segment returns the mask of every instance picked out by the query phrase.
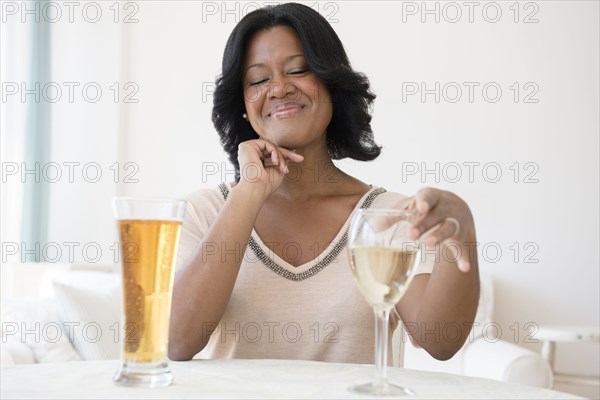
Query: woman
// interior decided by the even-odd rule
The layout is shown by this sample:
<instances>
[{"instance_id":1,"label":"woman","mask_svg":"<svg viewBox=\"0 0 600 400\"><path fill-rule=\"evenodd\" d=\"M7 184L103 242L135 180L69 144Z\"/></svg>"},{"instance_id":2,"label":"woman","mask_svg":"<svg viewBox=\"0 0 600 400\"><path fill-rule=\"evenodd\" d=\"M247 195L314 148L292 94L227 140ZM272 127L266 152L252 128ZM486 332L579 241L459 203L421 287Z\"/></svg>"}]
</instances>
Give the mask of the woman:
<instances>
[{"instance_id":1,"label":"woman","mask_svg":"<svg viewBox=\"0 0 600 400\"><path fill-rule=\"evenodd\" d=\"M381 153L371 133L369 108L375 96L370 92L367 78L352 70L340 40L325 19L307 6L290 3L253 11L240 21L230 36L224 53L222 75L218 80L214 98L213 121L221 137L221 141L237 171L237 181L212 190L202 190L191 196L180 244L180 255L175 279L168 354L172 360L189 360L202 350L205 357L260 358L289 358L340 362L373 363L373 340L372 311L358 292L351 275L344 236L351 212L358 207L408 207L418 211L413 237L422 235L429 245L456 242L452 249L468 249L461 244L475 243L473 219L467 205L454 194L427 188L411 198L370 186L336 168L331 159L373 160ZM443 258L422 264L404 298L395 306L400 319L411 324L411 340L439 360L448 359L463 345L476 312L479 289L476 255L464 251L458 262L463 272ZM456 334L443 324L461 327Z\"/></svg>"}]
</instances>

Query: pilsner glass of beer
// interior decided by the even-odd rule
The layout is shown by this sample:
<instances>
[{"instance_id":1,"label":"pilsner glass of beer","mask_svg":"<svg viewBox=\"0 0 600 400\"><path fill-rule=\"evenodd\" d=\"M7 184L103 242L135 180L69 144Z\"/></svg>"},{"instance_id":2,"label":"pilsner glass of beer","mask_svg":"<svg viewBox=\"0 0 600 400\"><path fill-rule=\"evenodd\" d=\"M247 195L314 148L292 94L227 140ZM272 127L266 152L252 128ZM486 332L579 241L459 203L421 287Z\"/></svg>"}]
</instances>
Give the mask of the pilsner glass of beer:
<instances>
[{"instance_id":1,"label":"pilsner glass of beer","mask_svg":"<svg viewBox=\"0 0 600 400\"><path fill-rule=\"evenodd\" d=\"M173 378L168 366L167 350L174 267L186 202L181 200L129 198L114 198L113 204L119 231L122 268L123 296L124 314L122 364L113 379L117 384L147 387L162 387L171 385Z\"/></svg>"}]
</instances>

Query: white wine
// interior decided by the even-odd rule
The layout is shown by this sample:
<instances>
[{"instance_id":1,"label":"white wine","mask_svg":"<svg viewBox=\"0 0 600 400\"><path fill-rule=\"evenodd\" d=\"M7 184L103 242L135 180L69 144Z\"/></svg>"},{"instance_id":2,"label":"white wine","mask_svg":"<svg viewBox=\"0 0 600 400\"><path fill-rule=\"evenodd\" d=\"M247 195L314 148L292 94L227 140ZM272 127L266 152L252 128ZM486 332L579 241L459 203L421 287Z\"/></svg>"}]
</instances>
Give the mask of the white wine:
<instances>
[{"instance_id":1,"label":"white wine","mask_svg":"<svg viewBox=\"0 0 600 400\"><path fill-rule=\"evenodd\" d=\"M350 246L351 261L351 269L360 291L370 305L375 308L391 308L400 300L413 275L413 271L418 261L419 248L403 248L356 246Z\"/></svg>"}]
</instances>

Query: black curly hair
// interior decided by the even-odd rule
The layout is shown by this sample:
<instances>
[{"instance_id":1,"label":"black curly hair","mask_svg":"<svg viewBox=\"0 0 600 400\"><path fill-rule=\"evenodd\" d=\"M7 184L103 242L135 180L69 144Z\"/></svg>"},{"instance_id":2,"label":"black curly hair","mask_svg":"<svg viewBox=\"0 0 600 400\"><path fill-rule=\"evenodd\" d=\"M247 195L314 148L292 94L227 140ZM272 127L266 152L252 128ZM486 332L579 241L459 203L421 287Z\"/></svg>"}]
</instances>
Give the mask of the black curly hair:
<instances>
[{"instance_id":1,"label":"black curly hair","mask_svg":"<svg viewBox=\"0 0 600 400\"><path fill-rule=\"evenodd\" d=\"M217 78L213 104L212 121L220 136L221 143L236 171L236 180L239 180L238 145L244 141L258 138L257 134L249 123L241 117L245 110L242 80L245 55L248 43L255 33L278 26L288 26L296 31L302 44L306 61L311 71L326 85L331 95L333 110L333 116L327 128L327 141L328 151L332 159L350 158L364 161L376 159L382 148L375 143L370 123L371 119L370 108L376 96L370 90L369 80L364 74L354 71L351 66L341 41L326 19L310 7L296 3L286 3L281 5L263 7L248 14L236 25L229 38L224 51L221 75Z\"/></svg>"}]
</instances>

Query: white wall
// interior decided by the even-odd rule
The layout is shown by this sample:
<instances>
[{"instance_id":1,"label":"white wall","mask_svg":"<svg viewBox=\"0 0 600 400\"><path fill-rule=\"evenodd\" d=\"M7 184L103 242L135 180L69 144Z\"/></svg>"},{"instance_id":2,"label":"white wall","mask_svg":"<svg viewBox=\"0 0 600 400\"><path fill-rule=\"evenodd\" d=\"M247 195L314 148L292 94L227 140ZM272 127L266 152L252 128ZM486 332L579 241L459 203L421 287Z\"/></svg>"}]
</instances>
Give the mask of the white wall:
<instances>
[{"instance_id":1,"label":"white wall","mask_svg":"<svg viewBox=\"0 0 600 400\"><path fill-rule=\"evenodd\" d=\"M3 90L2 113L2 264L36 261L84 263L89 262L104 264L113 262L116 233L110 201L124 172L121 163L121 176L115 177L115 163L119 162L119 105L123 99L115 101L116 82L120 82L122 98L121 34L122 24L115 21L110 2L2 2L2 74ZM24 183L35 180L49 187L48 229L44 242L23 245L20 230ZM27 112L36 105L51 107L50 147L48 160L40 163L37 174L21 175L23 167L34 171L34 164L23 165L25 120L32 118ZM32 59L30 38L34 25L43 23L49 24L51 56L49 64L38 61L39 68L50 70L50 81L29 82ZM16 94L4 94L5 85L15 83L20 88ZM35 89L35 83L39 83L39 91L23 96L22 84L28 90ZM18 169L16 173L7 173L8 166L16 163Z\"/></svg>"},{"instance_id":2,"label":"white wall","mask_svg":"<svg viewBox=\"0 0 600 400\"><path fill-rule=\"evenodd\" d=\"M20 134L25 131L26 111L26 104L20 101L20 94L15 96L15 101L8 101L6 90L8 82L22 82L28 79L29 70L28 66L29 60L28 47L22 44L30 38L30 32L24 24L17 24L3 23L0 27L0 47L2 56L0 58L0 80L3 84L0 108L0 157L2 164L1 172L0 209L1 217L0 236L2 243L2 268L0 268L0 283L3 294L11 289L7 283L11 274L4 267L5 255L9 247L16 248L19 244L21 236L21 206L23 202L23 187L20 178L8 179L9 175L17 171L24 158L23 141ZM19 38L24 42L20 43L16 40L9 40L9 38ZM6 118L9 114L13 118Z\"/></svg>"},{"instance_id":3,"label":"white wall","mask_svg":"<svg viewBox=\"0 0 600 400\"><path fill-rule=\"evenodd\" d=\"M385 147L381 157L372 163L341 161L340 167L369 183L410 194L427 185L455 191L469 202L476 219L480 249L480 269L496 278L496 317L504 339L523 343L525 323L599 325L599 93L599 6L597 2L520 2L517 23L512 2L479 2L469 23L469 9L462 3L428 3L428 9L440 8L439 24L433 15L421 15L422 2L376 2L354 1L309 3L326 15L346 46L354 67L368 74L377 95L373 123L377 141ZM56 133L51 154L56 161L99 162L107 179L93 185L86 182L53 186L49 238L59 243L70 240L101 243L104 263L112 261L111 243L115 240L109 199L113 194L179 196L233 177L223 166L226 158L210 120L212 101L209 89L219 71L224 44L237 19L253 6L241 2L136 2L137 9L122 10L117 24L109 3L103 4L105 18L98 24L56 24L53 39L55 80L99 81L105 93L101 102L91 105L84 101L53 106L53 128ZM598 346L559 347L557 367L572 372L600 373ZM453 104L452 83L437 104L432 93L422 101L419 95L407 96L406 88L424 81L428 89L454 82L463 89L462 98ZM114 93L107 87L116 82L137 84L136 103L107 101ZM502 88L498 102L486 101L481 92L485 84ZM439 162L441 176L408 174L413 167L433 169ZM110 166L119 161L121 173L115 184ZM477 84L472 103L465 82ZM124 172L133 172L137 183L125 182ZM138 22L123 24L123 18L131 12ZM470 182L468 163L479 163ZM496 4L503 12L497 23L487 22L495 18ZM525 103L525 96L537 88L533 103ZM452 24L456 9L458 4L463 16ZM515 103L513 82L518 82L519 97ZM218 165L216 176L202 171ZM503 176L492 184L497 166ZM458 166L463 177L452 183ZM518 340L513 339L515 322L520 334ZM527 15L539 22L523 23ZM501 248L502 256L495 260L496 248ZM494 97L493 86L486 94Z\"/></svg>"},{"instance_id":4,"label":"white wall","mask_svg":"<svg viewBox=\"0 0 600 400\"><path fill-rule=\"evenodd\" d=\"M115 24L109 3L101 3L102 17L96 24L86 21L81 14L74 13L74 24L61 20L52 27L52 80L64 86L64 82L74 82L79 86L74 86L73 102L68 99L66 91L60 101L52 104L52 136L51 159L61 165L63 175L59 181L51 184L48 242L58 244L62 254L61 261L66 262L107 264L115 261L116 226L112 214L111 197L116 194L117 182L122 180L123 167L119 163L119 107L122 102L121 55L121 25ZM119 83L121 98L116 99L117 87L114 82ZM90 20L95 15L91 7L88 12ZM68 176L71 165L72 176Z\"/></svg>"},{"instance_id":5,"label":"white wall","mask_svg":"<svg viewBox=\"0 0 600 400\"><path fill-rule=\"evenodd\" d=\"M320 2L320 11L329 18L345 45L355 68L368 74L377 94L373 125L377 140L385 147L379 160L367 164L343 160L339 165L365 181L409 194L426 185L454 191L467 199L477 220L478 239L488 252L480 257L481 269L497 278L497 318L504 339L524 342L524 323L599 325L598 222L598 137L599 83L598 2L557 2L520 4L517 24L511 2L496 3L503 14L497 23L487 22L482 14L485 3L474 9L473 23L469 23L468 8L461 6L462 19L454 24L443 20L455 18L454 10L440 2L440 23L434 23L434 15L404 15L420 2ZM220 182L220 176L204 176L201 165L219 164L226 160L210 121L211 97L206 98L201 88L214 80L228 34L244 11L244 3L227 3L227 14L222 3L179 2L170 4L146 2L138 25L130 26L129 79L140 84L141 100L128 114L127 159L139 163L142 183L127 187L127 194L178 195ZM558 369L598 374L598 347L570 347L567 353L558 348ZM428 88L456 81L464 91L461 101L450 103L456 92L448 91L437 104L429 94L423 103L417 94L403 101L403 88L413 82L425 82ZM415 166L432 169L439 161L441 176L401 175ZM477 82L473 103L463 82ZM486 18L495 19L494 4L486 6ZM470 182L467 163L479 163ZM536 103L524 103L525 96L535 90ZM461 166L462 179L454 184L456 170L454 162ZM493 104L494 86L503 90L499 100ZM488 83L492 85L486 102L481 88ZM519 96L515 102L514 81L519 83ZM535 23L523 23L525 16L539 20ZM493 184L498 166L502 176ZM498 248L503 252L497 260L494 250Z\"/></svg>"}]
</instances>

